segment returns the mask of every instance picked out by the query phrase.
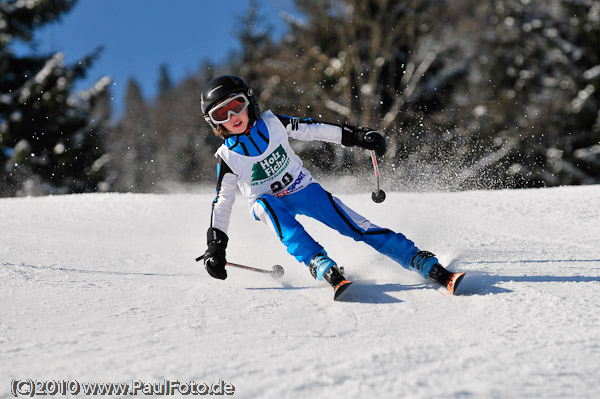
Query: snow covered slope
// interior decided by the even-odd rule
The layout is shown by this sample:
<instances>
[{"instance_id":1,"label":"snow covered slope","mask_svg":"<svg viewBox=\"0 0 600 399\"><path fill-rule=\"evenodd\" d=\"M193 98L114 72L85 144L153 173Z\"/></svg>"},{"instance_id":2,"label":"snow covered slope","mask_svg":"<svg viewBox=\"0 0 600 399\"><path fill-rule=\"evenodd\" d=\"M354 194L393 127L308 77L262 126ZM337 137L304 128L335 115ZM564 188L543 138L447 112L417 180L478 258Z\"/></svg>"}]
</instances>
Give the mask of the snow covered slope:
<instances>
[{"instance_id":1,"label":"snow covered slope","mask_svg":"<svg viewBox=\"0 0 600 399\"><path fill-rule=\"evenodd\" d=\"M235 386L234 398L593 398L600 392L600 186L516 191L482 191L451 193L390 193L383 204L372 204L369 193L339 196L375 223L404 233L423 249L435 252L450 269L468 271L461 297L442 296L419 278L361 243L356 243L304 218L305 225L355 281L344 302L333 302L331 289L313 280L304 266L297 263L263 224L251 220L242 198L236 203L229 233L228 260L269 269L274 264L284 265L286 276L280 284L266 275L231 269L227 281L211 279L193 258L203 253L212 195L128 195L106 194L0 200L0 398L10 398L12 379L75 380L79 382L190 381L212 383L220 379ZM250 252L258 244L262 250Z\"/></svg>"}]
</instances>

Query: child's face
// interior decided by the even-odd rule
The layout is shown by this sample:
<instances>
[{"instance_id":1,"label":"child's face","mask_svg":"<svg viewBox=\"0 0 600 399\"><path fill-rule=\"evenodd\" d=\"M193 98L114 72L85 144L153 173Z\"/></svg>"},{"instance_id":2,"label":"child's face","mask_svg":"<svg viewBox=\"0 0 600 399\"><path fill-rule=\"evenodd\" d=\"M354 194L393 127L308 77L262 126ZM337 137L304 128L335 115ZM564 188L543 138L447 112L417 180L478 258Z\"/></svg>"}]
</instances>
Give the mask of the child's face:
<instances>
[{"instance_id":1,"label":"child's face","mask_svg":"<svg viewBox=\"0 0 600 399\"><path fill-rule=\"evenodd\" d=\"M223 127L227 129L230 133L235 134L240 134L245 132L248 126L249 122L248 109L247 111L247 107L241 114L237 115L232 114L229 121L222 124Z\"/></svg>"}]
</instances>

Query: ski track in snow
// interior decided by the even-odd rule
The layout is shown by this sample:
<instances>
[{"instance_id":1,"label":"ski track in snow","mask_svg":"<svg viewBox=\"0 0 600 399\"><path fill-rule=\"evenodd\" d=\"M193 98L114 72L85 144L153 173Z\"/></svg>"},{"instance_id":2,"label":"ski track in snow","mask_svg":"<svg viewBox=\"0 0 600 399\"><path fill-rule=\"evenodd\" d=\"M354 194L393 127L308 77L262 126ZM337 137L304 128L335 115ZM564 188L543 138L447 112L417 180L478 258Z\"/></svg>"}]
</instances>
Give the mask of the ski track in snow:
<instances>
[{"instance_id":1,"label":"ski track in snow","mask_svg":"<svg viewBox=\"0 0 600 399\"><path fill-rule=\"evenodd\" d=\"M361 243L343 237L304 217L305 226L355 282L341 302L332 302L332 289L312 279L305 267L297 263L263 224L253 221L241 196L235 204L229 235L228 261L270 269L273 264L285 266L285 278L279 283L266 275L233 269L226 281L213 280L194 259L204 251L212 195L161 195L100 194L0 200L0 398L9 398L11 379L72 380L83 382L111 382L179 380L211 383L221 379L236 386L234 397L247 398L593 398L600 388L600 186L528 190L482 191L451 193L389 193L385 203L373 204L369 193L338 195L343 201L378 224L403 233L423 249L435 252L448 268L467 272L460 297L441 296L432 286Z\"/></svg>"}]
</instances>

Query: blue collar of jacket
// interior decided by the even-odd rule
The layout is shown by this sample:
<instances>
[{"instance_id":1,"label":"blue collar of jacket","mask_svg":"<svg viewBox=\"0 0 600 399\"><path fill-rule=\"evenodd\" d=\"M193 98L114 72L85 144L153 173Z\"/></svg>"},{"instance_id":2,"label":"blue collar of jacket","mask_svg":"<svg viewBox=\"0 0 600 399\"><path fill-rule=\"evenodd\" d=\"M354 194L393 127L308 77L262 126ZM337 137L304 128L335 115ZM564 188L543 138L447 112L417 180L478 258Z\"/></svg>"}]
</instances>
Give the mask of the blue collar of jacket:
<instances>
[{"instance_id":1,"label":"blue collar of jacket","mask_svg":"<svg viewBox=\"0 0 600 399\"><path fill-rule=\"evenodd\" d=\"M239 134L226 136L225 141L225 145L231 150L241 155L248 156L259 156L265 152L269 144L269 132L266 125L262 119L258 119L246 132Z\"/></svg>"}]
</instances>

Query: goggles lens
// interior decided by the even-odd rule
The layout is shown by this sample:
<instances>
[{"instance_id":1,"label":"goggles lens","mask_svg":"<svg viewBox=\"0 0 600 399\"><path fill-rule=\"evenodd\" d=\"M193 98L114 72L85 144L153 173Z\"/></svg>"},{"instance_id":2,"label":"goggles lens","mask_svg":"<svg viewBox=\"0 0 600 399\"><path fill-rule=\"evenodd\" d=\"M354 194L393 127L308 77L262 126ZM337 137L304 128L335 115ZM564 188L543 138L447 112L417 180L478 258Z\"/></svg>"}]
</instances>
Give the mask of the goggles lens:
<instances>
[{"instance_id":1,"label":"goggles lens","mask_svg":"<svg viewBox=\"0 0 600 399\"><path fill-rule=\"evenodd\" d=\"M231 119L231 115L239 115L248 107L249 101L244 94L238 94L217 105L213 109L209 111L209 116L214 123L219 124L226 123Z\"/></svg>"}]
</instances>

